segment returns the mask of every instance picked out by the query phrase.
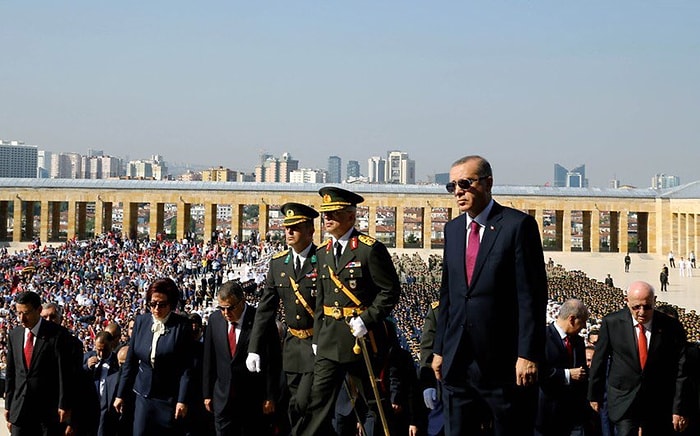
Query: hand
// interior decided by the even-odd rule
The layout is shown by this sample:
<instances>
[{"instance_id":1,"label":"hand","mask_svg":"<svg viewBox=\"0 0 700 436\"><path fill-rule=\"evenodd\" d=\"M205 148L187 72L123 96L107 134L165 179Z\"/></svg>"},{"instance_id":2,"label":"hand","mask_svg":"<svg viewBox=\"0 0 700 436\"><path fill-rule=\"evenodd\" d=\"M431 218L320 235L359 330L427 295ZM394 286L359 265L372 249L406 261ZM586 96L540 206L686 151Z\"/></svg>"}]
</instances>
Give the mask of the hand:
<instances>
[{"instance_id":1,"label":"hand","mask_svg":"<svg viewBox=\"0 0 700 436\"><path fill-rule=\"evenodd\" d=\"M519 357L516 362L516 384L519 386L530 386L535 384L537 380L537 363L534 362L521 357Z\"/></svg>"},{"instance_id":2,"label":"hand","mask_svg":"<svg viewBox=\"0 0 700 436\"><path fill-rule=\"evenodd\" d=\"M590 404L591 408L597 413L599 413L600 406L599 402L593 401L591 401Z\"/></svg>"},{"instance_id":3,"label":"hand","mask_svg":"<svg viewBox=\"0 0 700 436\"><path fill-rule=\"evenodd\" d=\"M275 405L274 401L269 400L265 400L263 404L263 414L268 415L270 415L274 413L275 409Z\"/></svg>"},{"instance_id":4,"label":"hand","mask_svg":"<svg viewBox=\"0 0 700 436\"><path fill-rule=\"evenodd\" d=\"M578 368L572 368L569 370L570 374L570 377L572 381L582 381L586 380L587 376L587 371L582 367Z\"/></svg>"},{"instance_id":5,"label":"hand","mask_svg":"<svg viewBox=\"0 0 700 436\"><path fill-rule=\"evenodd\" d=\"M64 432L64 436L73 436L77 433L75 433L75 430L72 425L67 425L65 430Z\"/></svg>"},{"instance_id":6,"label":"hand","mask_svg":"<svg viewBox=\"0 0 700 436\"><path fill-rule=\"evenodd\" d=\"M59 422L61 423L65 423L69 421L71 417L71 412L72 411L59 408L58 410Z\"/></svg>"},{"instance_id":7,"label":"hand","mask_svg":"<svg viewBox=\"0 0 700 436\"><path fill-rule=\"evenodd\" d=\"M188 408L186 404L178 402L176 405L175 410L175 419L177 419L184 418L187 414Z\"/></svg>"},{"instance_id":8,"label":"hand","mask_svg":"<svg viewBox=\"0 0 700 436\"><path fill-rule=\"evenodd\" d=\"M431 366L435 374L436 380L438 381L442 381L442 376L441 372L442 362L443 360L441 355L433 354L433 360Z\"/></svg>"},{"instance_id":9,"label":"hand","mask_svg":"<svg viewBox=\"0 0 700 436\"><path fill-rule=\"evenodd\" d=\"M11 424L9 418L9 410L5 410L4 414L7 427L9 433L10 432L11 434Z\"/></svg>"},{"instance_id":10,"label":"hand","mask_svg":"<svg viewBox=\"0 0 700 436\"><path fill-rule=\"evenodd\" d=\"M317 344L312 344L312 350L315 357L317 354Z\"/></svg>"},{"instance_id":11,"label":"hand","mask_svg":"<svg viewBox=\"0 0 700 436\"><path fill-rule=\"evenodd\" d=\"M395 414L399 414L402 412L402 408L401 405L392 403L391 405L393 413Z\"/></svg>"},{"instance_id":12,"label":"hand","mask_svg":"<svg viewBox=\"0 0 700 436\"><path fill-rule=\"evenodd\" d=\"M437 390L434 388L426 388L423 392L423 397L425 405L428 409L433 410L437 405Z\"/></svg>"},{"instance_id":13,"label":"hand","mask_svg":"<svg viewBox=\"0 0 700 436\"><path fill-rule=\"evenodd\" d=\"M246 365L247 369L251 372L261 372L261 360L259 354L255 353L248 353L248 355L246 361Z\"/></svg>"},{"instance_id":14,"label":"hand","mask_svg":"<svg viewBox=\"0 0 700 436\"><path fill-rule=\"evenodd\" d=\"M353 337L360 338L366 335L368 331L362 319L358 316L351 318L349 323Z\"/></svg>"},{"instance_id":15,"label":"hand","mask_svg":"<svg viewBox=\"0 0 700 436\"><path fill-rule=\"evenodd\" d=\"M418 436L418 427L414 425L410 425L409 428L409 436Z\"/></svg>"},{"instance_id":16,"label":"hand","mask_svg":"<svg viewBox=\"0 0 700 436\"><path fill-rule=\"evenodd\" d=\"M207 398L205 399L204 400L204 404L205 408L208 412L213 413L212 403L212 399L211 398Z\"/></svg>"},{"instance_id":17,"label":"hand","mask_svg":"<svg viewBox=\"0 0 700 436\"><path fill-rule=\"evenodd\" d=\"M123 412L123 399L121 398L115 398L114 403L113 401L113 406L117 413L122 414Z\"/></svg>"},{"instance_id":18,"label":"hand","mask_svg":"<svg viewBox=\"0 0 700 436\"><path fill-rule=\"evenodd\" d=\"M87 364L88 368L90 369L94 369L94 368L97 364L99 362L99 358L96 356L92 356L88 359Z\"/></svg>"},{"instance_id":19,"label":"hand","mask_svg":"<svg viewBox=\"0 0 700 436\"><path fill-rule=\"evenodd\" d=\"M688 424L687 419L684 417L679 415L673 414L672 417L674 431L678 432L682 432L687 428Z\"/></svg>"}]
</instances>

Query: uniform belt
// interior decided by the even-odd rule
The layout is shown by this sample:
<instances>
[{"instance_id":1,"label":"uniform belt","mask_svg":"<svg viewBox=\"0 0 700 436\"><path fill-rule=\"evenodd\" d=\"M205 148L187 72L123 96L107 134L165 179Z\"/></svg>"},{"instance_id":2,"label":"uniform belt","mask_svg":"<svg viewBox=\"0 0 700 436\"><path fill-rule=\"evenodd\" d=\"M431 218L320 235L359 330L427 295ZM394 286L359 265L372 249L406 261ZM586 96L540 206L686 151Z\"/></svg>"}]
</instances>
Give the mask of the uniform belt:
<instances>
[{"instance_id":1,"label":"uniform belt","mask_svg":"<svg viewBox=\"0 0 700 436\"><path fill-rule=\"evenodd\" d=\"M288 328L289 333L294 336L300 339L305 339L313 336L313 329L298 329Z\"/></svg>"},{"instance_id":2,"label":"uniform belt","mask_svg":"<svg viewBox=\"0 0 700 436\"><path fill-rule=\"evenodd\" d=\"M362 313L365 309L358 307L333 307L324 305L323 307L324 315L330 316L337 320L349 317L356 316Z\"/></svg>"}]
</instances>

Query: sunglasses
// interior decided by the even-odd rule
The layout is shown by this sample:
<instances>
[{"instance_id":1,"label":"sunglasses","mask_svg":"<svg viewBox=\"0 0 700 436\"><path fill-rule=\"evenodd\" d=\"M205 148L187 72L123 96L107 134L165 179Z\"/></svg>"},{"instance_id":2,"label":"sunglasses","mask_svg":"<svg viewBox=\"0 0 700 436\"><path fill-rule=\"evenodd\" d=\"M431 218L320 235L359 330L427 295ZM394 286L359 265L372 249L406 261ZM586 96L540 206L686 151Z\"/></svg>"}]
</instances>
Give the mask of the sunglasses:
<instances>
[{"instance_id":1,"label":"sunglasses","mask_svg":"<svg viewBox=\"0 0 700 436\"><path fill-rule=\"evenodd\" d=\"M217 306L217 309L222 311L225 312L229 312L234 310L245 300L239 300L238 302L232 305L228 306Z\"/></svg>"},{"instance_id":2,"label":"sunglasses","mask_svg":"<svg viewBox=\"0 0 700 436\"><path fill-rule=\"evenodd\" d=\"M482 176L475 179L468 178L450 182L446 184L446 190L450 193L454 193L457 186L462 189L465 190L469 189L473 184L485 179L491 176Z\"/></svg>"},{"instance_id":3,"label":"sunglasses","mask_svg":"<svg viewBox=\"0 0 700 436\"><path fill-rule=\"evenodd\" d=\"M642 309L646 311L653 309L653 305L649 304L639 304L641 305L631 306L631 308L634 312L635 311Z\"/></svg>"},{"instance_id":4,"label":"sunglasses","mask_svg":"<svg viewBox=\"0 0 700 436\"><path fill-rule=\"evenodd\" d=\"M149 304L150 307L155 309L156 308L164 308L169 306L170 304L169 302L165 301L151 301Z\"/></svg>"}]
</instances>

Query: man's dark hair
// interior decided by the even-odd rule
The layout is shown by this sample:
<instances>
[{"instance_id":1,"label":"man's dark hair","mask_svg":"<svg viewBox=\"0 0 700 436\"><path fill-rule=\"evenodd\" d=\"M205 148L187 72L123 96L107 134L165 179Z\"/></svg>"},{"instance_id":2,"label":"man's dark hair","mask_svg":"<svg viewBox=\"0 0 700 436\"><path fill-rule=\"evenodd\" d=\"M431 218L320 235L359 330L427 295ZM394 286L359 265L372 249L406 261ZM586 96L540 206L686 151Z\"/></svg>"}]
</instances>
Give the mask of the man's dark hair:
<instances>
[{"instance_id":1,"label":"man's dark hair","mask_svg":"<svg viewBox=\"0 0 700 436\"><path fill-rule=\"evenodd\" d=\"M35 309L42 307L40 296L36 293L30 291L26 291L18 294L15 298L15 303L18 304L27 305L32 307Z\"/></svg>"},{"instance_id":2,"label":"man's dark hair","mask_svg":"<svg viewBox=\"0 0 700 436\"><path fill-rule=\"evenodd\" d=\"M224 300L228 300L234 296L239 300L244 299L244 292L242 287L239 282L234 280L230 280L223 284L219 290L218 297Z\"/></svg>"}]
</instances>

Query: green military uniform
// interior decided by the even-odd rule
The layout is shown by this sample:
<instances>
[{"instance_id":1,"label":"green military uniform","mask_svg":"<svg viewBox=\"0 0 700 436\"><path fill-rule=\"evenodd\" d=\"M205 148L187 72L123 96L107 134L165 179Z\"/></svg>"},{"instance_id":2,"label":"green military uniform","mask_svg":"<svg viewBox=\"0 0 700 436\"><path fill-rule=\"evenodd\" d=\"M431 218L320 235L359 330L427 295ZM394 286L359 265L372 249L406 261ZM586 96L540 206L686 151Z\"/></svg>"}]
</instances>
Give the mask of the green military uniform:
<instances>
[{"instance_id":1,"label":"green military uniform","mask_svg":"<svg viewBox=\"0 0 700 436\"><path fill-rule=\"evenodd\" d=\"M283 342L282 366L290 394L289 414L292 427L296 424L304 413L309 402L315 359L312 348L313 327L317 288L318 266L316 246L312 243L300 270L295 273L293 250L289 249L276 254L271 259L263 293L257 309L255 321L248 352L257 353L265 348L261 342L264 338L264 326L274 321L280 301L283 305L285 322L287 329ZM287 226L310 220L318 216L317 212L307 206L294 203L288 203L282 206L282 213L286 216L283 224Z\"/></svg>"},{"instance_id":2,"label":"green military uniform","mask_svg":"<svg viewBox=\"0 0 700 436\"><path fill-rule=\"evenodd\" d=\"M433 353L433 345L437 324L437 313L439 310L439 301L435 301L430 304L423 325L420 343L420 380L422 389L435 388L437 383L432 367Z\"/></svg>"},{"instance_id":3,"label":"green military uniform","mask_svg":"<svg viewBox=\"0 0 700 436\"><path fill-rule=\"evenodd\" d=\"M355 314L361 318L369 332L365 337L370 353L374 354L377 361L381 361L388 350L386 346L377 345L381 337L386 337L384 321L398 302L400 294L400 283L389 252L382 243L354 229L336 265L335 252L332 238L317 250L319 269L318 293L314 329L314 342L317 346L317 356L309 418L302 435L318 435L333 434L330 421L338 391L346 374L358 377L365 384L368 398L372 398L369 381L362 354L354 352L356 341L347 323ZM337 188L327 187L320 190L323 200L320 212L330 212L340 210L363 201L362 196ZM378 415L375 422L379 424Z\"/></svg>"}]
</instances>

